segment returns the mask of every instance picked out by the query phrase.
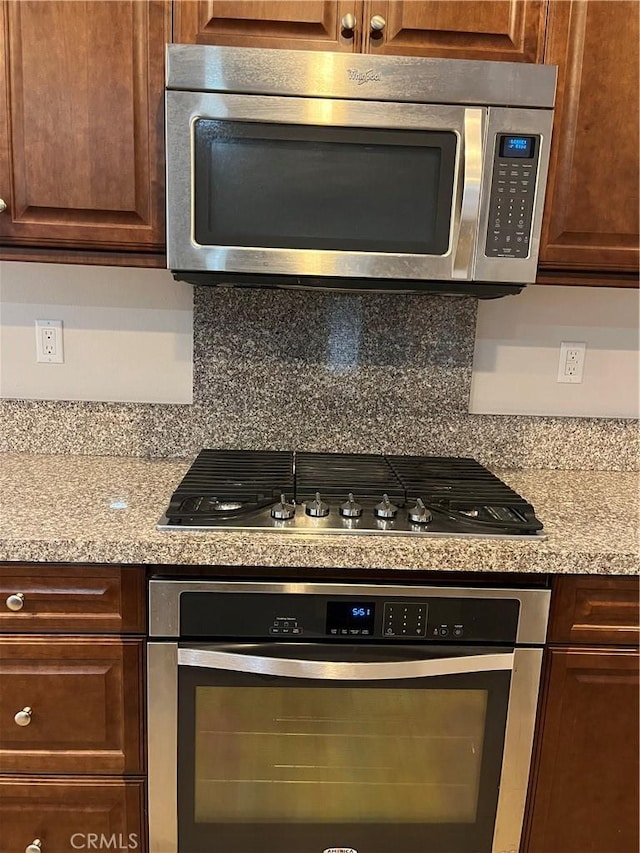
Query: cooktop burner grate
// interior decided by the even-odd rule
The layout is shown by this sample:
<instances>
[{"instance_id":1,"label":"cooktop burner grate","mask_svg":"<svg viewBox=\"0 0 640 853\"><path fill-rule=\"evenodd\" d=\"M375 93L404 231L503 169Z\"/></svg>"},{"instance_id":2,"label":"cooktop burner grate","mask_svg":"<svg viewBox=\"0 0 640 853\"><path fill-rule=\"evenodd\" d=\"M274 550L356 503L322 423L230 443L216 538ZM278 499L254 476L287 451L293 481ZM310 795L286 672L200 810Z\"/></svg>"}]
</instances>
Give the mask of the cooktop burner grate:
<instances>
[{"instance_id":1,"label":"cooktop burner grate","mask_svg":"<svg viewBox=\"0 0 640 853\"><path fill-rule=\"evenodd\" d=\"M368 455L308 453L297 453L295 457L295 494L298 501L312 499L318 490L323 497L344 500L350 492L354 493L360 501L379 501L383 493L387 493L390 499L405 502L405 490L402 484L384 456Z\"/></svg>"},{"instance_id":2,"label":"cooktop burner grate","mask_svg":"<svg viewBox=\"0 0 640 853\"><path fill-rule=\"evenodd\" d=\"M409 535L532 535L543 529L531 504L472 458L428 457L366 454L296 453L285 451L248 451L202 450L173 495L160 528L280 529L284 531L358 533L394 532ZM379 510L384 495L397 511L392 517L381 518ZM428 511L414 521L417 499ZM323 505L317 514L310 505L319 493ZM346 506L351 494L354 499Z\"/></svg>"}]
</instances>

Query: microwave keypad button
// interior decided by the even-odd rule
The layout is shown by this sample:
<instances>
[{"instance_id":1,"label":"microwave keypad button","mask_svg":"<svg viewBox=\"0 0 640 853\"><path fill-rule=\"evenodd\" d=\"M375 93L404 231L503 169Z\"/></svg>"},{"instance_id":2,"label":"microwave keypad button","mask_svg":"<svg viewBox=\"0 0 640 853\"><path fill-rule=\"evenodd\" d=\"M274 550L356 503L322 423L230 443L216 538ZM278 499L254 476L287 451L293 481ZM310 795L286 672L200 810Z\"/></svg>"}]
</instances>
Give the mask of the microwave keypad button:
<instances>
[{"instance_id":1,"label":"microwave keypad button","mask_svg":"<svg viewBox=\"0 0 640 853\"><path fill-rule=\"evenodd\" d=\"M538 152L526 162L519 162L512 159L494 159L493 180L491 193L485 254L491 257L527 257L529 252L530 232L533 216L533 201ZM505 193L508 203L503 204Z\"/></svg>"}]
</instances>

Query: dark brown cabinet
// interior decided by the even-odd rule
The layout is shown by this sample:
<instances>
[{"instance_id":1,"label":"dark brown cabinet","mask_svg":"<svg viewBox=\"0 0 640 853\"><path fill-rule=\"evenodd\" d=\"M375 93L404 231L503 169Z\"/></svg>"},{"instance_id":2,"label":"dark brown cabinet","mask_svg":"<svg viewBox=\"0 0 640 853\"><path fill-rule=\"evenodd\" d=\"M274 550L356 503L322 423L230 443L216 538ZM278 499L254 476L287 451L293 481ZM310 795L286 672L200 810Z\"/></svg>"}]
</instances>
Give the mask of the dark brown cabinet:
<instances>
[{"instance_id":1,"label":"dark brown cabinet","mask_svg":"<svg viewBox=\"0 0 640 853\"><path fill-rule=\"evenodd\" d=\"M24 638L12 636L0 640L0 773L81 773L134 774L143 772L143 641L139 639L47 637Z\"/></svg>"},{"instance_id":2,"label":"dark brown cabinet","mask_svg":"<svg viewBox=\"0 0 640 853\"><path fill-rule=\"evenodd\" d=\"M534 62L541 62L544 42L547 0L428 0L424 2L403 2L368 0L364 14L365 50L373 54L410 55L471 59ZM385 22L384 28L377 32L369 24L374 16L381 16Z\"/></svg>"},{"instance_id":3,"label":"dark brown cabinet","mask_svg":"<svg viewBox=\"0 0 640 853\"><path fill-rule=\"evenodd\" d=\"M638 584L637 578L573 577L554 578L549 638L551 644L546 654L529 801L522 853L636 853L639 848L639 717ZM569 641L575 645L560 645Z\"/></svg>"},{"instance_id":4,"label":"dark brown cabinet","mask_svg":"<svg viewBox=\"0 0 640 853\"><path fill-rule=\"evenodd\" d=\"M266 0L262 2L222 2L218 0L200 0L200 2L179 2L175 4L174 42L298 49L353 51L381 54L410 55L537 62L542 58L547 0L430 0L426 2L401 2L397 0L346 0L288 2L284 0ZM350 16L355 26L346 28Z\"/></svg>"},{"instance_id":5,"label":"dark brown cabinet","mask_svg":"<svg viewBox=\"0 0 640 853\"><path fill-rule=\"evenodd\" d=\"M233 0L187 0L174 4L174 41L178 43L191 43L310 50L353 51L358 50L361 42L362 0L255 0L240 2ZM356 25L352 30L342 27L342 18L352 14Z\"/></svg>"},{"instance_id":6,"label":"dark brown cabinet","mask_svg":"<svg viewBox=\"0 0 640 853\"><path fill-rule=\"evenodd\" d=\"M15 777L0 779L0 848L3 853L21 853L37 839L41 842L42 853L69 853L74 850L127 850L145 853L147 846L146 840L144 780L119 781L106 779L78 778L59 779L45 778Z\"/></svg>"},{"instance_id":7,"label":"dark brown cabinet","mask_svg":"<svg viewBox=\"0 0 640 853\"><path fill-rule=\"evenodd\" d=\"M14 564L0 571L0 633L45 633L49 632L90 633L144 633L146 623L145 574L135 567L103 566L36 566L28 564Z\"/></svg>"},{"instance_id":8,"label":"dark brown cabinet","mask_svg":"<svg viewBox=\"0 0 640 853\"><path fill-rule=\"evenodd\" d=\"M7 207L0 215L0 257L17 257L29 247L86 251L160 253L164 245L164 212L163 100L165 43L170 41L170 5L164 2L49 0L45 2L6 0L0 4L0 195Z\"/></svg>"},{"instance_id":9,"label":"dark brown cabinet","mask_svg":"<svg viewBox=\"0 0 640 853\"><path fill-rule=\"evenodd\" d=\"M146 852L145 671L146 579L143 567L63 565L5 563L0 568L0 821L0 852L24 851L38 839L43 853L67 853L75 849L122 849Z\"/></svg>"},{"instance_id":10,"label":"dark brown cabinet","mask_svg":"<svg viewBox=\"0 0 640 853\"><path fill-rule=\"evenodd\" d=\"M551 159L540 252L540 266L547 268L633 272L639 268L639 140L638 117L639 87L639 6L636 0L555 0L550 4L544 62L560 66Z\"/></svg>"}]
</instances>

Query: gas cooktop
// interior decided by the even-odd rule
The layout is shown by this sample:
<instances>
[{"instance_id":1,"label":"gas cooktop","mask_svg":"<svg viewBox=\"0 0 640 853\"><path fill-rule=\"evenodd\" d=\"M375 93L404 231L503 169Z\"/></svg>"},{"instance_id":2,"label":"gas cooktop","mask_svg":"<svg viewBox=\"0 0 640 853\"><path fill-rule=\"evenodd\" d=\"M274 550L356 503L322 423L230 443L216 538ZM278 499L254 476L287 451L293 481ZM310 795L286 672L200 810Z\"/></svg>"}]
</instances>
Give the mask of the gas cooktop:
<instances>
[{"instance_id":1,"label":"gas cooktop","mask_svg":"<svg viewBox=\"0 0 640 853\"><path fill-rule=\"evenodd\" d=\"M213 530L270 531L313 534L391 534L409 536L457 536L502 538L543 537L542 528L532 505L472 458L359 454L339 454L254 451L202 450L177 488L157 526L162 531Z\"/></svg>"}]
</instances>

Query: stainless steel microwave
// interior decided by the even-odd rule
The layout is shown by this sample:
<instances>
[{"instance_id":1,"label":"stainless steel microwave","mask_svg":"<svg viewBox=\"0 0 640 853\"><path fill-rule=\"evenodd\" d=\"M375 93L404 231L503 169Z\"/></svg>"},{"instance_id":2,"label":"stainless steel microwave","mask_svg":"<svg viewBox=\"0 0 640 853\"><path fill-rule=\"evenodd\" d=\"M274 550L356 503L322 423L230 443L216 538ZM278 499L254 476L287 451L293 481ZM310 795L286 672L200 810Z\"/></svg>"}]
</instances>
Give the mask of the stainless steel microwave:
<instances>
[{"instance_id":1,"label":"stainless steel microwave","mask_svg":"<svg viewBox=\"0 0 640 853\"><path fill-rule=\"evenodd\" d=\"M551 137L556 81L556 67L515 63L359 55L187 45L168 46L166 104L168 265L178 279L212 284L451 293L474 292L483 297L516 292L535 279Z\"/></svg>"}]
</instances>

